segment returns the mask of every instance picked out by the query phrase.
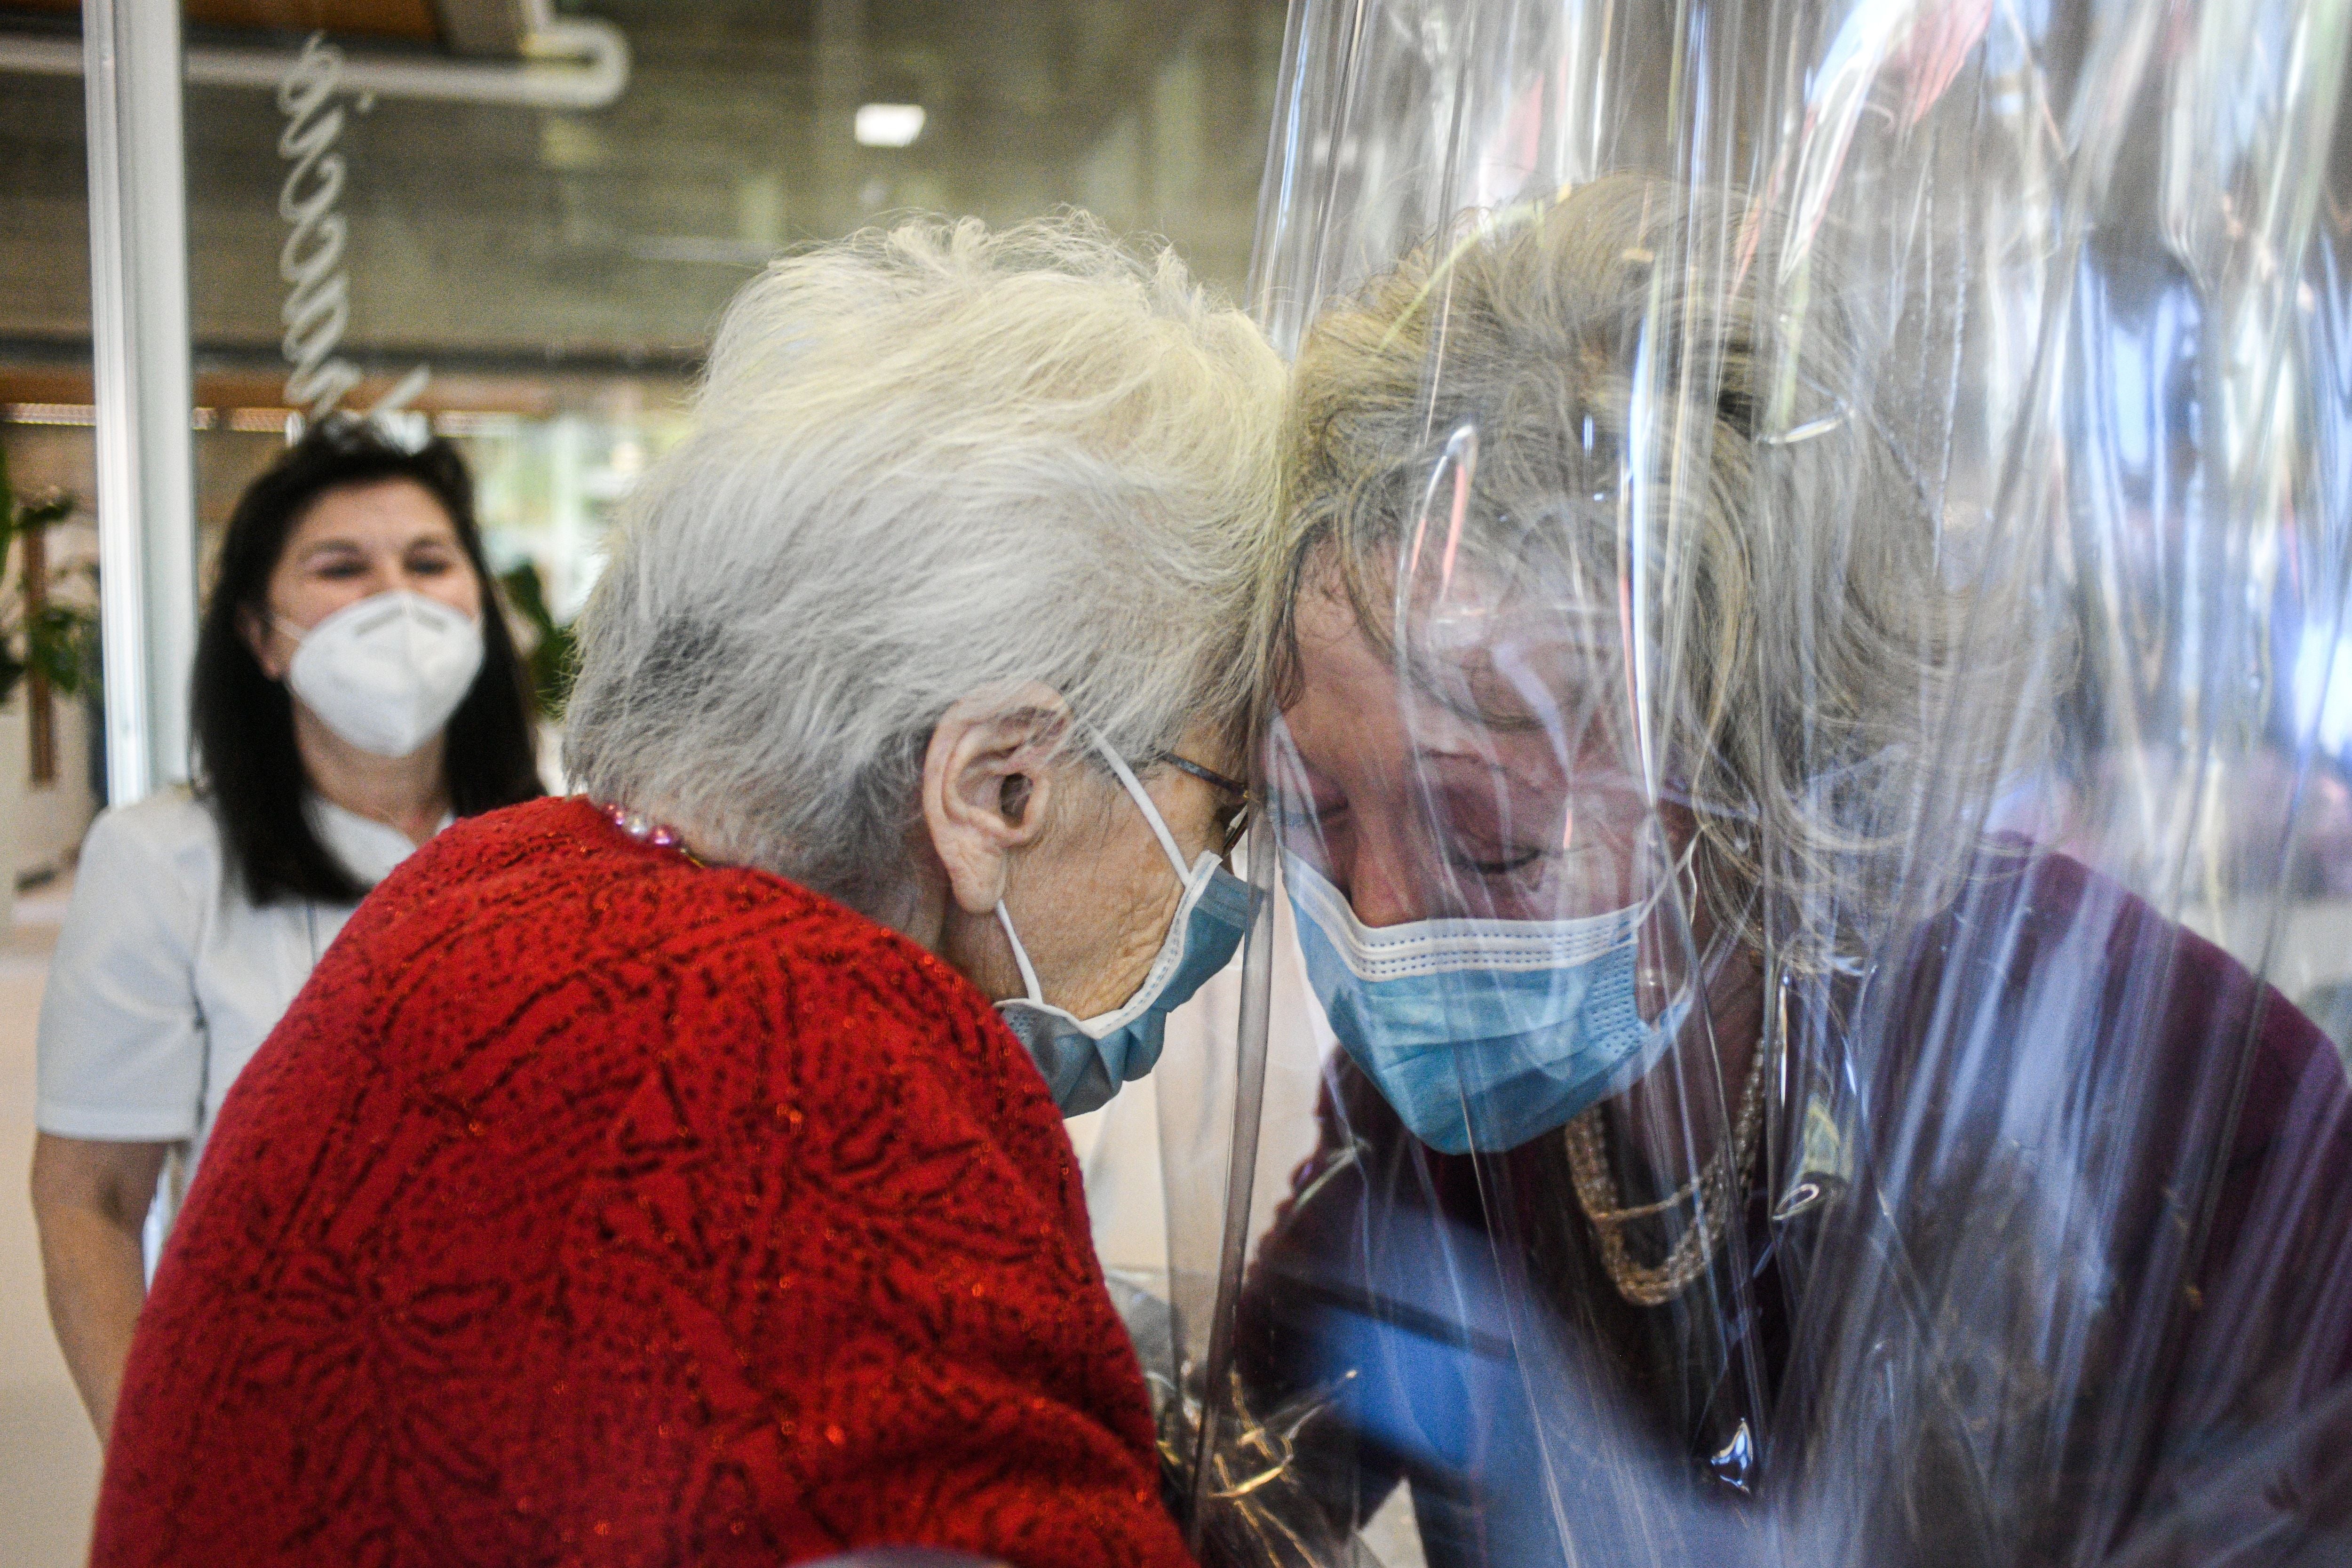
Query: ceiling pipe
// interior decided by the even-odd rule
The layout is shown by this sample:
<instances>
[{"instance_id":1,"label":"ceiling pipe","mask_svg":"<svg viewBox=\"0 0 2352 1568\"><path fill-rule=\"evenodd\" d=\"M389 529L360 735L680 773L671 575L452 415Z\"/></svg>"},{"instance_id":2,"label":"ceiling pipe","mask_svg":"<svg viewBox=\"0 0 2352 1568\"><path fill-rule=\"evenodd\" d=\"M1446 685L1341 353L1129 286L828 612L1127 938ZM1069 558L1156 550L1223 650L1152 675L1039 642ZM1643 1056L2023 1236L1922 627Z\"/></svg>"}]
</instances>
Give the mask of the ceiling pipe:
<instances>
[{"instance_id":1,"label":"ceiling pipe","mask_svg":"<svg viewBox=\"0 0 2352 1568\"><path fill-rule=\"evenodd\" d=\"M475 61L345 51L341 82L352 90L392 98L573 110L603 109L617 100L629 83L630 57L625 37L613 24L597 19L555 17L545 0L529 5L518 61ZM297 56L292 50L190 46L184 48L186 80L203 85L276 89ZM79 76L83 69L83 46L71 37L0 33L0 72Z\"/></svg>"}]
</instances>

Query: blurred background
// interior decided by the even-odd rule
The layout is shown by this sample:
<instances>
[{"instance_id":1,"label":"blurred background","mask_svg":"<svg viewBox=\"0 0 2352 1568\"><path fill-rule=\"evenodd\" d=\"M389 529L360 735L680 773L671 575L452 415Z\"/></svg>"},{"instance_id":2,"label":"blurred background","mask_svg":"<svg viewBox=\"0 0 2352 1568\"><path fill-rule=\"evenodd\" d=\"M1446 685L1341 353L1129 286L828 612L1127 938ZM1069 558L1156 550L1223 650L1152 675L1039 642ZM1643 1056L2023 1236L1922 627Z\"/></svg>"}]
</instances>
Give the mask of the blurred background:
<instances>
[{"instance_id":1,"label":"blurred background","mask_svg":"<svg viewBox=\"0 0 2352 1568\"><path fill-rule=\"evenodd\" d=\"M341 404L365 409L420 370L427 379L403 400L462 445L475 466L496 567L530 567L554 621L569 619L593 584L604 521L639 471L676 437L683 400L716 314L740 283L778 250L918 208L1006 221L1076 203L1123 231L1166 236L1203 278L1241 293L1284 29L1277 0L1051 0L980 5L940 0L627 0L549 6L513 0L187 0L184 124L199 563L244 484L284 441L306 363L358 372ZM77 0L17 0L0 8L0 441L18 495L82 502L46 542L54 589L69 594L90 549L93 446L86 128ZM37 691L57 733L54 784L16 847L17 876L54 868L90 809L86 716ZM343 239L322 279L337 296L289 329L302 290L281 267L304 205L328 195ZM300 112L325 72L298 73L294 114L279 90L313 35L341 58L324 100ZM342 159L340 189L304 168L304 156Z\"/></svg>"},{"instance_id":2,"label":"blurred background","mask_svg":"<svg viewBox=\"0 0 2352 1568\"><path fill-rule=\"evenodd\" d=\"M394 405L460 444L475 467L492 561L530 637L557 639L593 583L607 520L644 468L677 437L699 353L723 302L773 253L917 208L1007 221L1076 203L1123 232L1164 235L1203 279L1242 293L1285 29L1277 0L187 0L184 122L198 577L236 496L308 409ZM94 616L97 544L88 122L79 0L16 0L0 5L0 489L11 544L0 601L0 1176L18 1194L30 1149L34 1026L42 973L81 834L105 795ZM29 1215L19 1196L0 1203L0 1563L33 1568L81 1561L97 1452L49 1336Z\"/></svg>"}]
</instances>

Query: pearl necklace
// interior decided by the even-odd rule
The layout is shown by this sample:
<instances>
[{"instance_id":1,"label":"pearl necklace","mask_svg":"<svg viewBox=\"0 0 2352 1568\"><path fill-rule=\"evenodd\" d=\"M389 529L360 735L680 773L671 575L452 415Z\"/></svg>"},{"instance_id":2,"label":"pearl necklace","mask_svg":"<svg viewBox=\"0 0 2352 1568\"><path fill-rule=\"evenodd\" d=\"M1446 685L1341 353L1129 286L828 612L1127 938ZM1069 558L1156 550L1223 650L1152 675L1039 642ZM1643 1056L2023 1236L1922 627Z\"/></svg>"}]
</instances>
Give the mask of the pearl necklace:
<instances>
[{"instance_id":1,"label":"pearl necklace","mask_svg":"<svg viewBox=\"0 0 2352 1568\"><path fill-rule=\"evenodd\" d=\"M594 804L615 827L630 837L653 847L673 851L698 868L705 864L688 845L682 835L667 825L617 805L598 802Z\"/></svg>"}]
</instances>

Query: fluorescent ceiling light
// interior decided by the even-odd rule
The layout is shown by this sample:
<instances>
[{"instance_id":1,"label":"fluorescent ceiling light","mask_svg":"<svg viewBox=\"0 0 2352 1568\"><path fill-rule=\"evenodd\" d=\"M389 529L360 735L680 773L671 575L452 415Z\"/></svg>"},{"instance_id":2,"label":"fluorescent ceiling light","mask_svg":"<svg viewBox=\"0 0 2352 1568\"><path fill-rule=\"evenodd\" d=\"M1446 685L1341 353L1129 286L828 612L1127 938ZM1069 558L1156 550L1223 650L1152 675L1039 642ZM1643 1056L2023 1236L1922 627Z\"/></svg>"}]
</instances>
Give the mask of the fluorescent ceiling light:
<instances>
[{"instance_id":1,"label":"fluorescent ceiling light","mask_svg":"<svg viewBox=\"0 0 2352 1568\"><path fill-rule=\"evenodd\" d=\"M916 103L865 103L855 111L855 137L859 145L904 148L919 136L926 120L925 108Z\"/></svg>"}]
</instances>

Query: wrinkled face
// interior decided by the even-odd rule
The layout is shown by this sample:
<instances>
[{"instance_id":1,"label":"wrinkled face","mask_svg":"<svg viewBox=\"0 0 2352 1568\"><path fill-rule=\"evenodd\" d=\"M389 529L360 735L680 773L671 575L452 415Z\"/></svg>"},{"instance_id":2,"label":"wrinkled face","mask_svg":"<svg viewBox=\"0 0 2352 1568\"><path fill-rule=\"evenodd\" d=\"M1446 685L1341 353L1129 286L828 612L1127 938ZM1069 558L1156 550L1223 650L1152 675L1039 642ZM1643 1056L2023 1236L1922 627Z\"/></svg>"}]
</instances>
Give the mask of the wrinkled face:
<instances>
[{"instance_id":1,"label":"wrinkled face","mask_svg":"<svg viewBox=\"0 0 2352 1568\"><path fill-rule=\"evenodd\" d=\"M1184 887L1141 810L1119 784L1098 766L1073 754L1056 765L1055 820L1045 837L1013 868L1006 896L1047 998L1082 1019L1115 1010L1141 985L1168 935ZM1139 778L1190 865L1202 852L1221 848L1240 802L1234 796L1174 767L1148 768ZM1194 732L1179 744L1178 754L1229 777L1241 772L1240 759L1212 732ZM993 997L1021 996L1024 987L1007 949L975 961L978 983Z\"/></svg>"},{"instance_id":2,"label":"wrinkled face","mask_svg":"<svg viewBox=\"0 0 2352 1568\"><path fill-rule=\"evenodd\" d=\"M1546 921L1595 914L1643 901L1669 861L1635 762L1617 619L1609 607L1589 615L1486 608L1471 602L1433 610L1418 623L1420 662L1411 680L1368 639L1331 574L1308 572L1297 610L1299 687L1269 746L1268 778L1284 804L1285 845L1321 870L1370 928L1447 917Z\"/></svg>"},{"instance_id":3,"label":"wrinkled face","mask_svg":"<svg viewBox=\"0 0 2352 1568\"><path fill-rule=\"evenodd\" d=\"M483 614L484 587L467 558L448 513L426 489L404 478L329 490L316 500L291 530L267 586L268 622L248 624L246 634L266 674L282 679L298 644L297 635L353 604L388 591L405 590L434 599L476 620Z\"/></svg>"}]
</instances>

